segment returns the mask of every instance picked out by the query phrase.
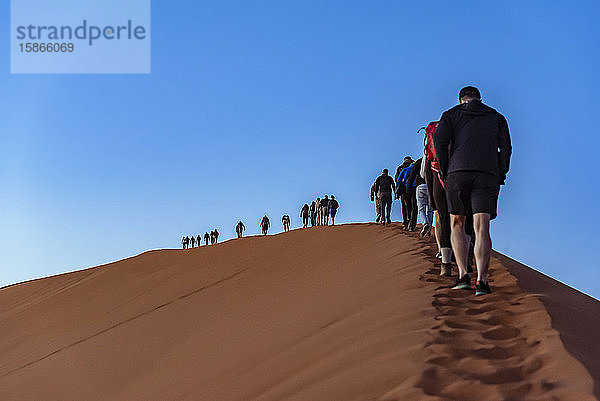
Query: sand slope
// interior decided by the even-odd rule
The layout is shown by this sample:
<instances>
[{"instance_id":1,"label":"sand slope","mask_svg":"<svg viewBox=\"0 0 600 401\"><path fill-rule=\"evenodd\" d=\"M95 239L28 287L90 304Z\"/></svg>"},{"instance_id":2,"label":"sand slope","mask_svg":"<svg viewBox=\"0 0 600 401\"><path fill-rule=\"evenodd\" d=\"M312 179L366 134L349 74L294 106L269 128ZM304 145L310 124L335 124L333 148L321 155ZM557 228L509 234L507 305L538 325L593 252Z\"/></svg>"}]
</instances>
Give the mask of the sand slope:
<instances>
[{"instance_id":1,"label":"sand slope","mask_svg":"<svg viewBox=\"0 0 600 401\"><path fill-rule=\"evenodd\" d=\"M446 289L451 280L435 276L432 244L401 232L398 226L383 228L372 223L300 230L269 237L252 237L197 249L154 251L104 266L17 285L0 290L0 400L274 400L339 401L360 400L593 400L593 378L599 378L598 347L581 350L592 338L575 323L587 312L598 309L598 302L556 282L546 282L543 289L526 287L527 281L537 282L536 273L499 254L493 260L493 295L484 298ZM551 305L544 301L555 291L563 296ZM557 320L566 305L572 321ZM512 271L528 271L534 276L517 279ZM599 313L586 326L600 328Z\"/></svg>"}]
</instances>

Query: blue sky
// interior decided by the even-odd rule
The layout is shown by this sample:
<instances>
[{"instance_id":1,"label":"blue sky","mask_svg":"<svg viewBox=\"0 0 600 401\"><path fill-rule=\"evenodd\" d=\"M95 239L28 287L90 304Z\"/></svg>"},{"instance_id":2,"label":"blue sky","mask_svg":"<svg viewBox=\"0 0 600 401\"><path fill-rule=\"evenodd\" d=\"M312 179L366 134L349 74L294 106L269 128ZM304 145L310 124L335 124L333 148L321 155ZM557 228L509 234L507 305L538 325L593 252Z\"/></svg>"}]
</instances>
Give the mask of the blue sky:
<instances>
[{"instance_id":1,"label":"blue sky","mask_svg":"<svg viewBox=\"0 0 600 401\"><path fill-rule=\"evenodd\" d=\"M593 252L599 240L589 214L599 202L596 150L600 144L594 125L599 105L598 2L578 2L577 7L563 2L467 2L327 1L213 1L209 2L155 1L152 6L152 73L148 75L10 75L9 34L0 43L1 118L0 123L0 285L96 265L155 248L178 247L181 236L219 228L224 238L234 237L234 224L241 219L253 234L263 213L272 217L278 230L281 214L289 213L296 228L301 204L319 195L334 193L340 202L339 222L369 221L374 213L369 198L369 185L385 166L393 171L405 155L419 156L423 140L415 131L457 103L458 90L469 83L480 87L484 101L507 116L513 142L511 170L501 194L498 219L492 223L494 248L596 297L600 297L599 263ZM3 2L2 32L9 33L9 3ZM392 216L400 218L400 206L395 202Z\"/></svg>"}]
</instances>

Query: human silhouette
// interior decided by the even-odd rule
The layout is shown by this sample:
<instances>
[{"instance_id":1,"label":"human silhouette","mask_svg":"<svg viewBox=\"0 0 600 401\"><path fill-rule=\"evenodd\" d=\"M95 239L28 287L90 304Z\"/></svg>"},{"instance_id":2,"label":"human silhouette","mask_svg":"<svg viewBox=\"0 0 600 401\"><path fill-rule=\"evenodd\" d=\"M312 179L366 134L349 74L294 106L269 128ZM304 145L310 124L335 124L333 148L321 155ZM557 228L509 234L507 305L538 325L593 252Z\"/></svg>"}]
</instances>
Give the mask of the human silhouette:
<instances>
[{"instance_id":1,"label":"human silhouette","mask_svg":"<svg viewBox=\"0 0 600 401\"><path fill-rule=\"evenodd\" d=\"M300 215L300 216L302 219L303 228L306 228L308 225L309 219L310 209L309 205L305 203L301 210Z\"/></svg>"},{"instance_id":2,"label":"human silhouette","mask_svg":"<svg viewBox=\"0 0 600 401\"><path fill-rule=\"evenodd\" d=\"M335 225L335 217L337 213L338 207L339 209L339 204L334 195L331 195L329 202L328 209L329 207L329 214L331 217L332 221L332 225Z\"/></svg>"},{"instance_id":3,"label":"human silhouette","mask_svg":"<svg viewBox=\"0 0 600 401\"><path fill-rule=\"evenodd\" d=\"M218 241L219 233L217 229L215 228L214 233L215 241L215 245Z\"/></svg>"},{"instance_id":4,"label":"human silhouette","mask_svg":"<svg viewBox=\"0 0 600 401\"><path fill-rule=\"evenodd\" d=\"M191 246L191 248L194 248L195 246L195 237L193 234L190 238Z\"/></svg>"},{"instance_id":5,"label":"human silhouette","mask_svg":"<svg viewBox=\"0 0 600 401\"><path fill-rule=\"evenodd\" d=\"M199 247L201 246L202 239L200 235L201 234L198 234L196 240L198 248Z\"/></svg>"},{"instance_id":6,"label":"human silhouette","mask_svg":"<svg viewBox=\"0 0 600 401\"><path fill-rule=\"evenodd\" d=\"M391 223L390 217L392 204L392 194L396 189L394 181L388 174L388 170L387 168L383 170L381 175L376 179L375 184L374 192L379 194L380 199L381 213L381 219L383 226L387 222L388 224Z\"/></svg>"},{"instance_id":7,"label":"human silhouette","mask_svg":"<svg viewBox=\"0 0 600 401\"><path fill-rule=\"evenodd\" d=\"M284 232L288 232L290 230L290 226L291 222L289 215L285 214L287 215L282 216L282 223L284 228Z\"/></svg>"},{"instance_id":8,"label":"human silhouette","mask_svg":"<svg viewBox=\"0 0 600 401\"><path fill-rule=\"evenodd\" d=\"M270 221L266 214L264 215L259 225L262 231L263 235L267 235L268 231L270 227Z\"/></svg>"},{"instance_id":9,"label":"human silhouette","mask_svg":"<svg viewBox=\"0 0 600 401\"><path fill-rule=\"evenodd\" d=\"M186 236L182 237L181 244L182 242L182 248L185 249L186 249L186 246L185 237Z\"/></svg>"},{"instance_id":10,"label":"human silhouette","mask_svg":"<svg viewBox=\"0 0 600 401\"><path fill-rule=\"evenodd\" d=\"M243 234L243 231L246 229L245 226L242 221L239 221L235 227L237 235L237 238L242 238Z\"/></svg>"},{"instance_id":11,"label":"human silhouette","mask_svg":"<svg viewBox=\"0 0 600 401\"><path fill-rule=\"evenodd\" d=\"M329 223L329 200L327 195L326 194L322 200L321 198L320 205L321 216L321 220L320 224L323 225L328 225Z\"/></svg>"},{"instance_id":12,"label":"human silhouette","mask_svg":"<svg viewBox=\"0 0 600 401\"><path fill-rule=\"evenodd\" d=\"M312 201L311 205L309 210L310 216L311 227L314 227L316 225L317 211L317 206L315 201Z\"/></svg>"},{"instance_id":13,"label":"human silhouette","mask_svg":"<svg viewBox=\"0 0 600 401\"><path fill-rule=\"evenodd\" d=\"M205 245L209 245L209 242L211 238L210 234L207 232L205 232L204 237Z\"/></svg>"}]
</instances>

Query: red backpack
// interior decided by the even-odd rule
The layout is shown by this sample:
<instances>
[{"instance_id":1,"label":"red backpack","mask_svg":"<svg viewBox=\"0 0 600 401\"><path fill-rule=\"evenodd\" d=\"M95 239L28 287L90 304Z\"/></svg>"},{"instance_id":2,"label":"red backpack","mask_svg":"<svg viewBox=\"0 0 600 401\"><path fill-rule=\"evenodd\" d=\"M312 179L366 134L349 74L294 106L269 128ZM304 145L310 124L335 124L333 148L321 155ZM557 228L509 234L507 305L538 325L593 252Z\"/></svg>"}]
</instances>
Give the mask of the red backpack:
<instances>
[{"instance_id":1,"label":"red backpack","mask_svg":"<svg viewBox=\"0 0 600 401\"><path fill-rule=\"evenodd\" d=\"M433 171L439 172L439 163L437 160L434 144L434 135L437 128L439 124L439 121L433 121L435 122L430 122L426 128L425 139L425 155L427 160L431 162L431 167Z\"/></svg>"}]
</instances>

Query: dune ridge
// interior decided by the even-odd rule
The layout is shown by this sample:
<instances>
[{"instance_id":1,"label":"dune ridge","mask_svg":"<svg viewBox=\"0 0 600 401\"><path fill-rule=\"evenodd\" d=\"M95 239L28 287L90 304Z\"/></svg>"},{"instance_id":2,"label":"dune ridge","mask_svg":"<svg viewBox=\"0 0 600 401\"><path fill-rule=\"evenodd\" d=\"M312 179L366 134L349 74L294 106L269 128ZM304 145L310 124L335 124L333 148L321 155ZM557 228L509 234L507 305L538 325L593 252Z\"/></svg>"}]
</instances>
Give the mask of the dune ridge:
<instances>
[{"instance_id":1,"label":"dune ridge","mask_svg":"<svg viewBox=\"0 0 600 401\"><path fill-rule=\"evenodd\" d=\"M500 254L493 254L490 279L494 293L478 299L469 293L449 290L450 280L436 275L433 243L402 231L398 225L352 224L333 227L319 227L266 237L250 237L192 250L157 250L98 267L24 283L0 290L0 400L11 400L365 400L594 400L598 393L597 347L586 353L582 349L591 339L574 325L573 316L599 306L575 291L536 278L535 272ZM593 334L599 318L585 320ZM565 320L564 301L568 303L570 320ZM561 296L548 304L554 293Z\"/></svg>"}]
</instances>

